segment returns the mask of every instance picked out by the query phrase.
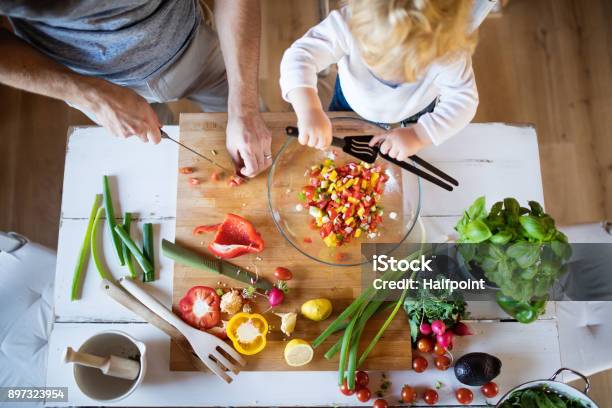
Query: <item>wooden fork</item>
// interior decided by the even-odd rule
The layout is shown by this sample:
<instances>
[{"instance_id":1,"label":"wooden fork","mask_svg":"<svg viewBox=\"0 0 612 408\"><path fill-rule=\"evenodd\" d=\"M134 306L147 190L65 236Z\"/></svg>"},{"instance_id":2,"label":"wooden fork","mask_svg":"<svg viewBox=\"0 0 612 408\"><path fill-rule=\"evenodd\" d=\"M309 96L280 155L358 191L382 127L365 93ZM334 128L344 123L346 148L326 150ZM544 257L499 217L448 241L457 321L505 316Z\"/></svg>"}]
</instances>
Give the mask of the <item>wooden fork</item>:
<instances>
[{"instance_id":1,"label":"wooden fork","mask_svg":"<svg viewBox=\"0 0 612 408\"><path fill-rule=\"evenodd\" d=\"M128 292L154 313L177 329L187 339L193 350L204 364L214 373L229 384L233 379L225 372L229 370L236 374L240 371L236 363L241 366L246 365L246 361L232 347L215 336L191 327L164 306L156 299L145 291L141 285L133 280L126 277L121 277L118 282L121 286ZM235 364L221 352L223 352L236 362Z\"/></svg>"}]
</instances>

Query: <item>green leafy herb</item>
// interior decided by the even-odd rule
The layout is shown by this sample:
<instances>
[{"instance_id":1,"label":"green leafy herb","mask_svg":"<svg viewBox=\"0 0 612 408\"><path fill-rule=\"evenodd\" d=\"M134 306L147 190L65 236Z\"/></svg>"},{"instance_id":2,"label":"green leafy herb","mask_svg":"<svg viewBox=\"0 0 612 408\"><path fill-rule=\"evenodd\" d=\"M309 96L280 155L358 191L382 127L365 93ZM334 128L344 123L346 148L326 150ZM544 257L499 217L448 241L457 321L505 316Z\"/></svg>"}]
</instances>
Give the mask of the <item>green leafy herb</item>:
<instances>
[{"instance_id":1,"label":"green leafy herb","mask_svg":"<svg viewBox=\"0 0 612 408\"><path fill-rule=\"evenodd\" d=\"M454 227L459 233L459 251L468 266L481 269L487 279L497 285L501 290L502 298L498 297L498 302L503 309L519 320L526 322L533 321L545 309L545 303L540 305L555 280L566 271L565 263L571 256L571 249L564 234L557 230L553 219L545 213L541 205L534 201L528 201L528 207L521 207L516 199L510 197L495 203L487 214L484 197L479 197L468 209ZM518 303L511 304L510 300Z\"/></svg>"}]
</instances>

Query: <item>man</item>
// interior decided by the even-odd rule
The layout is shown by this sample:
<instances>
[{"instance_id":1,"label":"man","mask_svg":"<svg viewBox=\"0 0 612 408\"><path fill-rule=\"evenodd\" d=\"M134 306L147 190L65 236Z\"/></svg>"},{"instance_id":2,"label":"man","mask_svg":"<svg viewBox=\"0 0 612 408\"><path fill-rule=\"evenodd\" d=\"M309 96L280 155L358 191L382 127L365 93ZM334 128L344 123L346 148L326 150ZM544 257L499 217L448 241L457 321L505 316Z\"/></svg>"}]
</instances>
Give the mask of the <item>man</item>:
<instances>
[{"instance_id":1,"label":"man","mask_svg":"<svg viewBox=\"0 0 612 408\"><path fill-rule=\"evenodd\" d=\"M270 134L259 112L258 87L258 72L260 29L260 6L258 0L215 0L214 17L215 31L207 18L208 8L197 0L67 0L59 2L42 2L35 0L0 0L0 13L8 17L13 27L13 32L0 28L0 83L62 100L77 108L118 137L138 136L144 142L159 143L161 122L149 102L164 102L185 97L197 103L206 111L228 111L228 119L226 145L238 171L244 176L253 177L271 165Z\"/></svg>"}]
</instances>

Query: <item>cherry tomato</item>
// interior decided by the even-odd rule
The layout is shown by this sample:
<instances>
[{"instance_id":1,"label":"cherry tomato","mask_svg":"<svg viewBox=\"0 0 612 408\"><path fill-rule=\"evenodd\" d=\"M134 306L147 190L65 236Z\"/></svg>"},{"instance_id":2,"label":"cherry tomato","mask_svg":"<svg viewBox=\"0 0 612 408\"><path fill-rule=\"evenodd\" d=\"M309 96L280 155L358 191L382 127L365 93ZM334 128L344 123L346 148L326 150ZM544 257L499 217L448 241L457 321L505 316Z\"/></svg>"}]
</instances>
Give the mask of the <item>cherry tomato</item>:
<instances>
[{"instance_id":1,"label":"cherry tomato","mask_svg":"<svg viewBox=\"0 0 612 408\"><path fill-rule=\"evenodd\" d=\"M179 170L181 174L189 174L193 173L193 168L191 167L181 167Z\"/></svg>"},{"instance_id":2,"label":"cherry tomato","mask_svg":"<svg viewBox=\"0 0 612 408\"><path fill-rule=\"evenodd\" d=\"M424 337L420 339L419 339L417 343L417 348L420 352L425 353L429 353L433 351L434 349L434 340L429 337Z\"/></svg>"},{"instance_id":3,"label":"cherry tomato","mask_svg":"<svg viewBox=\"0 0 612 408\"><path fill-rule=\"evenodd\" d=\"M472 391L466 388L459 388L456 392L456 398L459 403L466 405L472 403L473 399L473 395Z\"/></svg>"},{"instance_id":4,"label":"cherry tomato","mask_svg":"<svg viewBox=\"0 0 612 408\"><path fill-rule=\"evenodd\" d=\"M278 280L287 281L292 279L292 272L288 269L284 267L277 267L274 272L274 275Z\"/></svg>"},{"instance_id":5,"label":"cherry tomato","mask_svg":"<svg viewBox=\"0 0 612 408\"><path fill-rule=\"evenodd\" d=\"M417 397L417 392L413 388L408 385L404 385L401 391L401 400L405 403L412 403L416 401Z\"/></svg>"},{"instance_id":6,"label":"cherry tomato","mask_svg":"<svg viewBox=\"0 0 612 408\"><path fill-rule=\"evenodd\" d=\"M355 381L358 387L367 387L369 383L369 376L366 372L362 371L358 371L356 374L356 381Z\"/></svg>"},{"instance_id":7,"label":"cherry tomato","mask_svg":"<svg viewBox=\"0 0 612 408\"><path fill-rule=\"evenodd\" d=\"M499 390L498 385L494 382L490 382L485 384L481 387L481 391L484 396L488 398L492 398L496 396L498 394Z\"/></svg>"},{"instance_id":8,"label":"cherry tomato","mask_svg":"<svg viewBox=\"0 0 612 408\"><path fill-rule=\"evenodd\" d=\"M438 401L438 394L435 390L431 389L428 389L424 392L423 397L424 401L429 405L435 405Z\"/></svg>"},{"instance_id":9,"label":"cherry tomato","mask_svg":"<svg viewBox=\"0 0 612 408\"><path fill-rule=\"evenodd\" d=\"M435 359L435 365L438 370L440 370L444 371L448 369L450 367L451 361L449 357L442 355L444 356L437 356Z\"/></svg>"},{"instance_id":10,"label":"cherry tomato","mask_svg":"<svg viewBox=\"0 0 612 408\"><path fill-rule=\"evenodd\" d=\"M345 379L343 383L340 387L340 391L345 395L349 396L354 394L355 392L355 390L350 390L348 387L347 381Z\"/></svg>"},{"instance_id":11,"label":"cherry tomato","mask_svg":"<svg viewBox=\"0 0 612 408\"><path fill-rule=\"evenodd\" d=\"M445 354L446 352L446 348L442 347L440 344L436 343L434 347L434 349L433 353L436 355L441 356Z\"/></svg>"},{"instance_id":12,"label":"cherry tomato","mask_svg":"<svg viewBox=\"0 0 612 408\"><path fill-rule=\"evenodd\" d=\"M357 398L360 402L365 402L369 401L371 397L371 393L369 389L366 387L359 389L356 394Z\"/></svg>"},{"instance_id":13,"label":"cherry tomato","mask_svg":"<svg viewBox=\"0 0 612 408\"><path fill-rule=\"evenodd\" d=\"M200 184L200 180L196 178L192 177L189 178L189 183L192 185L196 185Z\"/></svg>"},{"instance_id":14,"label":"cherry tomato","mask_svg":"<svg viewBox=\"0 0 612 408\"><path fill-rule=\"evenodd\" d=\"M388 404L386 400L384 399L378 399L374 401L373 408L388 408Z\"/></svg>"},{"instance_id":15,"label":"cherry tomato","mask_svg":"<svg viewBox=\"0 0 612 408\"><path fill-rule=\"evenodd\" d=\"M428 363L426 359L422 357L418 356L414 358L413 359L412 366L415 372L420 373L426 370Z\"/></svg>"}]
</instances>

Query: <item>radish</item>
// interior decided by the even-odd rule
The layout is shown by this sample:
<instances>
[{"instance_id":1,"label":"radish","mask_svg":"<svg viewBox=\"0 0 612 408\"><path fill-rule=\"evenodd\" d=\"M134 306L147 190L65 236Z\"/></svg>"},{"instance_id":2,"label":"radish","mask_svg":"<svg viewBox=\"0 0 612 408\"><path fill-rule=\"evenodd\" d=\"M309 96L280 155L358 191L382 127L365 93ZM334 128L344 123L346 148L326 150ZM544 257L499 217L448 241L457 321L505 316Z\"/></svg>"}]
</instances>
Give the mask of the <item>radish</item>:
<instances>
[{"instance_id":1,"label":"radish","mask_svg":"<svg viewBox=\"0 0 612 408\"><path fill-rule=\"evenodd\" d=\"M432 329L430 324L423 322L422 324L421 322L419 329L421 334L426 335L428 335L432 333Z\"/></svg>"},{"instance_id":2,"label":"radish","mask_svg":"<svg viewBox=\"0 0 612 408\"><path fill-rule=\"evenodd\" d=\"M453 333L449 331L441 334L438 334L436 337L437 342L441 347L446 348L450 347L452 345L453 337Z\"/></svg>"},{"instance_id":3,"label":"radish","mask_svg":"<svg viewBox=\"0 0 612 408\"><path fill-rule=\"evenodd\" d=\"M284 292L276 287L273 287L268 294L268 300L271 307L277 306L278 305L282 303L284 299Z\"/></svg>"},{"instance_id":4,"label":"radish","mask_svg":"<svg viewBox=\"0 0 612 408\"><path fill-rule=\"evenodd\" d=\"M464 323L463 322L459 322L454 326L452 327L452 331L455 335L460 336L473 335L473 333L470 327Z\"/></svg>"},{"instance_id":5,"label":"radish","mask_svg":"<svg viewBox=\"0 0 612 408\"><path fill-rule=\"evenodd\" d=\"M445 323L441 320L436 320L431 323L431 329L435 335L442 335L446 330L446 328Z\"/></svg>"}]
</instances>

